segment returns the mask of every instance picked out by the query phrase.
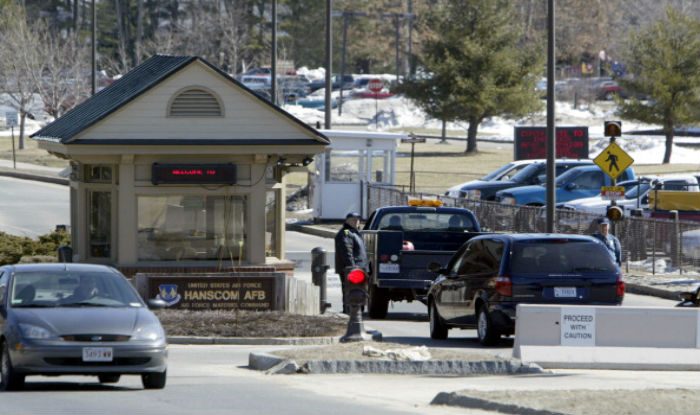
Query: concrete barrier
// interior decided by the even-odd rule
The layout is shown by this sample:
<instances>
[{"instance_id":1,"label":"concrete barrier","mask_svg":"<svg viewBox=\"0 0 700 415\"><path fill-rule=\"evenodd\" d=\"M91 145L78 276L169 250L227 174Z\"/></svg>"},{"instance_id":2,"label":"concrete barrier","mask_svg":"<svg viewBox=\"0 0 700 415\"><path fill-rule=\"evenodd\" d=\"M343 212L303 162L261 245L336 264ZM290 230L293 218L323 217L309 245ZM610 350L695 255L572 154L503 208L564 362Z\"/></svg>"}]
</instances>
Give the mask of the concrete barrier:
<instances>
[{"instance_id":1,"label":"concrete barrier","mask_svg":"<svg viewBox=\"0 0 700 415\"><path fill-rule=\"evenodd\" d=\"M680 308L547 305L517 305L516 329L513 357L519 358L525 363L536 363L544 368L636 369L653 370L700 370L700 309Z\"/></svg>"}]
</instances>

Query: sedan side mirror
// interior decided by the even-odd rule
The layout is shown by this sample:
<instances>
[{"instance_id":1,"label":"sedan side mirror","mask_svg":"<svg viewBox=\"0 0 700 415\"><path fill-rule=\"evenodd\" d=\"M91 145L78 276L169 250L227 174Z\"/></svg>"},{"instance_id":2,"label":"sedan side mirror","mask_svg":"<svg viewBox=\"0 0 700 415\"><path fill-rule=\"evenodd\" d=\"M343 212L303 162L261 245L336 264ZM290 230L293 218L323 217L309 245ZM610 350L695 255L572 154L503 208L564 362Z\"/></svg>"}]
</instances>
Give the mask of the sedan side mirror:
<instances>
[{"instance_id":1,"label":"sedan side mirror","mask_svg":"<svg viewBox=\"0 0 700 415\"><path fill-rule=\"evenodd\" d=\"M149 309L160 309L168 307L164 300L159 299L156 298L152 299L148 299L147 304Z\"/></svg>"},{"instance_id":2,"label":"sedan side mirror","mask_svg":"<svg viewBox=\"0 0 700 415\"><path fill-rule=\"evenodd\" d=\"M568 183L565 188L567 189L565 190L572 190L577 188L577 185L575 183L571 182L572 183Z\"/></svg>"}]
</instances>

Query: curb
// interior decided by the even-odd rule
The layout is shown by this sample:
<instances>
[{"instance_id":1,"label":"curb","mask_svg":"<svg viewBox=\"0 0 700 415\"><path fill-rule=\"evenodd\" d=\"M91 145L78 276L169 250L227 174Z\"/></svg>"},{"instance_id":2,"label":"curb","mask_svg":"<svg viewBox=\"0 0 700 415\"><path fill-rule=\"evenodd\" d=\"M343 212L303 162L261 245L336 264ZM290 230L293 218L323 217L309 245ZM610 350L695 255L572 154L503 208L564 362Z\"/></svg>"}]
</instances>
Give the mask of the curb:
<instances>
[{"instance_id":1,"label":"curb","mask_svg":"<svg viewBox=\"0 0 700 415\"><path fill-rule=\"evenodd\" d=\"M535 409L512 404L505 404L484 399L471 397L453 392L439 392L430 403L432 405L444 405L456 407L478 409L489 411L493 411L508 414L531 415L567 415L563 413L549 411L545 409Z\"/></svg>"},{"instance_id":2,"label":"curb","mask_svg":"<svg viewBox=\"0 0 700 415\"><path fill-rule=\"evenodd\" d=\"M626 292L633 294L638 294L652 296L670 300L675 300L680 301L680 291L672 291L664 289L656 288L648 286L631 283L626 283Z\"/></svg>"},{"instance_id":3,"label":"curb","mask_svg":"<svg viewBox=\"0 0 700 415\"><path fill-rule=\"evenodd\" d=\"M9 170L4 168L0 168L0 176L4 176L27 180L31 180L51 183L63 185L69 185L69 179L63 178L47 175L22 172L15 170Z\"/></svg>"},{"instance_id":4,"label":"curb","mask_svg":"<svg viewBox=\"0 0 700 415\"><path fill-rule=\"evenodd\" d=\"M517 360L472 361L456 360L401 361L387 360L311 360L301 364L289 359L266 353L249 353L249 365L251 369L264 371L268 374L294 374L298 373L311 374L347 374L352 373L371 374L439 375L462 376L493 375L506 375L540 373L549 373L536 364L524 364Z\"/></svg>"},{"instance_id":5,"label":"curb","mask_svg":"<svg viewBox=\"0 0 700 415\"><path fill-rule=\"evenodd\" d=\"M330 230L312 226L295 224L287 224L286 227L287 230L300 232L326 238L334 238L337 231Z\"/></svg>"},{"instance_id":6,"label":"curb","mask_svg":"<svg viewBox=\"0 0 700 415\"><path fill-rule=\"evenodd\" d=\"M268 338L244 337L237 338L235 337L205 337L183 336L173 336L167 338L168 344L195 345L328 345L338 343L339 337L310 337Z\"/></svg>"}]
</instances>

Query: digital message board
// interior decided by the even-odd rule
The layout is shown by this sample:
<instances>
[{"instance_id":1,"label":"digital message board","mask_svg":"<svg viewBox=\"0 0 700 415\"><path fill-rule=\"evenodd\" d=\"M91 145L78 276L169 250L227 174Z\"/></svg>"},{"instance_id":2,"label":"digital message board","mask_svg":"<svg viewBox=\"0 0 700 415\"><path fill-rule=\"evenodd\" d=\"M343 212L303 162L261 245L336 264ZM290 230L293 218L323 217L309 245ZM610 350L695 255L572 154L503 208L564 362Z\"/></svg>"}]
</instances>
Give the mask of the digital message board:
<instances>
[{"instance_id":1,"label":"digital message board","mask_svg":"<svg viewBox=\"0 0 700 415\"><path fill-rule=\"evenodd\" d=\"M236 165L232 164L168 164L154 163L152 166L152 173L151 180L154 185L163 184L236 184Z\"/></svg>"},{"instance_id":2,"label":"digital message board","mask_svg":"<svg viewBox=\"0 0 700 415\"><path fill-rule=\"evenodd\" d=\"M556 127L556 158L589 159L589 146L588 127ZM546 159L546 127L515 127L514 138L514 160L535 159Z\"/></svg>"}]
</instances>

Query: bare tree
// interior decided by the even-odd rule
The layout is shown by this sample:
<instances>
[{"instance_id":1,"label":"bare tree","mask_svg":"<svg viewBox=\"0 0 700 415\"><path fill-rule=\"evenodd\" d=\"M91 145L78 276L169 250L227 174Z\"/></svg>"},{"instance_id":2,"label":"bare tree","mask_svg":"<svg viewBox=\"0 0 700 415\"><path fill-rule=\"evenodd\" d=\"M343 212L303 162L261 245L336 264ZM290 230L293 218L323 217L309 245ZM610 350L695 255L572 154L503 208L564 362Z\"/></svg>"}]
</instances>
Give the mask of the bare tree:
<instances>
[{"instance_id":1,"label":"bare tree","mask_svg":"<svg viewBox=\"0 0 700 415\"><path fill-rule=\"evenodd\" d=\"M90 87L89 79L81 69L88 60L88 50L75 33L69 34L64 38L48 30L44 22L39 21L34 29L38 36L37 53L28 54L28 59L33 59L27 66L34 69L30 72L35 89L44 103L44 108L47 113L55 118L72 108L88 96Z\"/></svg>"},{"instance_id":2,"label":"bare tree","mask_svg":"<svg viewBox=\"0 0 700 415\"><path fill-rule=\"evenodd\" d=\"M0 87L5 93L7 97L5 104L16 108L19 115L19 132L18 149L25 149L25 139L24 135L26 118L30 113L30 106L32 102L34 84L31 73L38 69L30 66L32 62L36 61L31 55L36 52L38 41L36 34L28 26L24 9L12 2L8 2L0 12L0 37L3 41L3 46L0 50Z\"/></svg>"}]
</instances>

